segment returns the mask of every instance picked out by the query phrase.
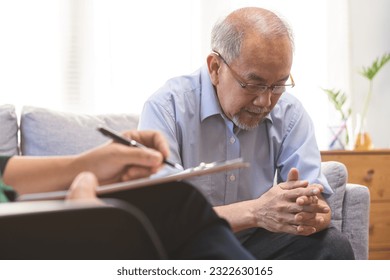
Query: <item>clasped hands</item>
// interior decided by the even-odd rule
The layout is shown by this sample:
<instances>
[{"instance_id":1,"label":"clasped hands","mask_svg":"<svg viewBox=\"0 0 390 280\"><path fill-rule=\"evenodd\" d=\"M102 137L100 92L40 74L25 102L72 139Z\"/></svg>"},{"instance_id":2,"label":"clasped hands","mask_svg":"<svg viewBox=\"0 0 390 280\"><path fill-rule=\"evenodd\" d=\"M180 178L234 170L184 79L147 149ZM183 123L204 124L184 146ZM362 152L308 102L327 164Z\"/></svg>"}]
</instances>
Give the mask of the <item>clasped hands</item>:
<instances>
[{"instance_id":1,"label":"clasped hands","mask_svg":"<svg viewBox=\"0 0 390 280\"><path fill-rule=\"evenodd\" d=\"M310 184L304 180L299 180L299 173L297 169L293 168L289 172L287 181L274 186L267 192L257 199L259 207L256 211L256 217L258 226L273 232L282 232L306 236L319 231L325 228L329 225L330 217L330 209L322 196L323 186L319 184Z\"/></svg>"}]
</instances>

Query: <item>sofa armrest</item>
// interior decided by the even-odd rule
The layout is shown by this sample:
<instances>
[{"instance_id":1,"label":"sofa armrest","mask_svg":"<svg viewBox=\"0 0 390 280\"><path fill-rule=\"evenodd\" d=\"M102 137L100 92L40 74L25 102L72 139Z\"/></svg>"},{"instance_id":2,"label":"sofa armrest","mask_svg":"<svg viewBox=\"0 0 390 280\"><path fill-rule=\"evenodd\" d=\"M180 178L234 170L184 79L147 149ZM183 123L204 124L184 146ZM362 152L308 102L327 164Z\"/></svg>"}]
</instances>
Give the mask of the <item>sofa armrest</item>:
<instances>
[{"instance_id":1,"label":"sofa armrest","mask_svg":"<svg viewBox=\"0 0 390 280\"><path fill-rule=\"evenodd\" d=\"M14 105L0 105L0 130L1 134L0 139L0 155L16 155L19 153L18 148L18 125L17 118Z\"/></svg>"},{"instance_id":2,"label":"sofa armrest","mask_svg":"<svg viewBox=\"0 0 390 280\"><path fill-rule=\"evenodd\" d=\"M369 218L370 202L370 196L369 189L365 186L354 184L347 184L343 205L343 219L342 230L344 234L346 234L351 243L352 247L354 248L355 258L358 259L368 259Z\"/></svg>"},{"instance_id":3,"label":"sofa armrest","mask_svg":"<svg viewBox=\"0 0 390 280\"><path fill-rule=\"evenodd\" d=\"M327 199L327 201L332 211L332 225L345 234L349 240L353 249L356 259L368 259L368 242L369 220L369 214L370 200L369 189L365 186L347 183L348 177L348 173L344 164L336 161L329 161L327 162L322 162L322 171L327 179L329 184L334 192L334 194Z\"/></svg>"},{"instance_id":4,"label":"sofa armrest","mask_svg":"<svg viewBox=\"0 0 390 280\"><path fill-rule=\"evenodd\" d=\"M343 203L346 189L347 177L347 170L344 164L334 161L329 161L325 162L322 162L321 167L322 172L326 178L328 182L334 193L327 200L332 212L332 216L331 220L333 226L342 231L343 215Z\"/></svg>"}]
</instances>

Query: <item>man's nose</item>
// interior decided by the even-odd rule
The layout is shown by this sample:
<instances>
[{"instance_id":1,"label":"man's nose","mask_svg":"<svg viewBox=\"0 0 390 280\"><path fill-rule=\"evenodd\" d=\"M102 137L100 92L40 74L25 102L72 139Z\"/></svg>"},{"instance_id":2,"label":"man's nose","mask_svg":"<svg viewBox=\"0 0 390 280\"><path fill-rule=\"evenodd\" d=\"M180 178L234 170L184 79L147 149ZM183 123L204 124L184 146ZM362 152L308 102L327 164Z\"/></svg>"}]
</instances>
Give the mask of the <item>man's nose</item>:
<instances>
[{"instance_id":1,"label":"man's nose","mask_svg":"<svg viewBox=\"0 0 390 280\"><path fill-rule=\"evenodd\" d=\"M267 89L266 91L262 93L257 95L255 99L254 98L253 103L255 106L262 107L269 107L271 104L271 95L272 97L271 89Z\"/></svg>"}]
</instances>

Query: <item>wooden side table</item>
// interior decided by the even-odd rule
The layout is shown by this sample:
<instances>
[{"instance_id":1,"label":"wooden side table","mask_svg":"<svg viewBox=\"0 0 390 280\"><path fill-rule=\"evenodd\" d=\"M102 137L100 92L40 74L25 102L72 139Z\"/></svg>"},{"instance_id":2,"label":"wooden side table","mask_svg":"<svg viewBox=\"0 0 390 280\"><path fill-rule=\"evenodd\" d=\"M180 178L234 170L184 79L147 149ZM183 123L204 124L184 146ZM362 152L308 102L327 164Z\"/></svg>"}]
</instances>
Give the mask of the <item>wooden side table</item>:
<instances>
[{"instance_id":1,"label":"wooden side table","mask_svg":"<svg viewBox=\"0 0 390 280\"><path fill-rule=\"evenodd\" d=\"M348 172L348 182L367 186L370 190L371 203L370 210L369 248L369 259L390 259L390 149L384 150L356 151L321 151L322 161L339 161L346 165Z\"/></svg>"}]
</instances>

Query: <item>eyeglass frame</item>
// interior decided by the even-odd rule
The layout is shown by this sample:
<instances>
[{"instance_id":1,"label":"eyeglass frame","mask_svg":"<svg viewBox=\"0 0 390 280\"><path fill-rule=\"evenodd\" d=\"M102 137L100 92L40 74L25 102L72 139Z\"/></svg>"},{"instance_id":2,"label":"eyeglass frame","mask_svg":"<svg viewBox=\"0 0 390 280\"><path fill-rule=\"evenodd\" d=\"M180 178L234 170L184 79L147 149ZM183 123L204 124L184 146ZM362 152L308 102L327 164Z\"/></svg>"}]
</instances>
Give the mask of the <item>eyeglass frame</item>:
<instances>
[{"instance_id":1,"label":"eyeglass frame","mask_svg":"<svg viewBox=\"0 0 390 280\"><path fill-rule=\"evenodd\" d=\"M265 93L267 90L271 89L271 93L274 95L281 95L286 91L286 87L291 88L295 87L295 82L290 72L289 77L291 81L291 84L279 85L267 85L257 84L242 82L243 78L238 75L226 61L219 52L213 50L212 53L219 57L226 65L231 72L234 79L238 82L241 87L241 88L245 89L249 91L248 93L252 95L256 95ZM280 92L275 92L275 89L280 89L283 88L283 91L279 93ZM248 86L253 88L248 88Z\"/></svg>"}]
</instances>

